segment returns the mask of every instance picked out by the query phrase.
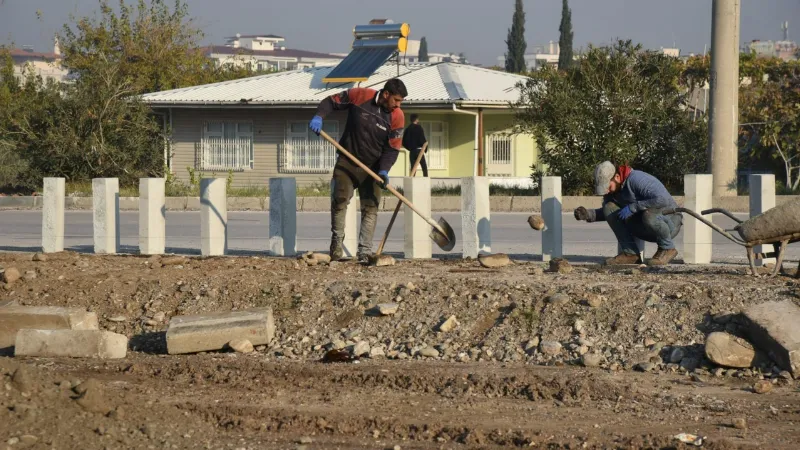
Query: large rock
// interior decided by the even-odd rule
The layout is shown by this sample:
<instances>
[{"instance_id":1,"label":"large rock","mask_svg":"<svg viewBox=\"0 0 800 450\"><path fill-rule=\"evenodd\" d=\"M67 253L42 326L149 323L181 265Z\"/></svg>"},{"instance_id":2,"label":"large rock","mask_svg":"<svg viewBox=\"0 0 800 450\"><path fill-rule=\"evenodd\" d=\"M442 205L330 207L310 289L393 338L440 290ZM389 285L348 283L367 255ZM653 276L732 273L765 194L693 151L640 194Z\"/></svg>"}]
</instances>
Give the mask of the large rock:
<instances>
[{"instance_id":1,"label":"large rock","mask_svg":"<svg viewBox=\"0 0 800 450\"><path fill-rule=\"evenodd\" d=\"M782 368L792 373L795 378L800 377L800 324L800 308L789 300L767 302L748 308L744 313L747 320L745 327L749 340L762 350Z\"/></svg>"},{"instance_id":2,"label":"large rock","mask_svg":"<svg viewBox=\"0 0 800 450\"><path fill-rule=\"evenodd\" d=\"M51 307L41 307L21 306L12 304L0 307L0 349L14 346L17 333L20 329L54 330L59 329L84 330L99 330L99 325L96 313L77 308Z\"/></svg>"},{"instance_id":3,"label":"large rock","mask_svg":"<svg viewBox=\"0 0 800 450\"><path fill-rule=\"evenodd\" d=\"M128 340L126 336L112 332L96 330L45 330L23 329L17 333L15 348L15 356L56 357L71 357L113 359L124 358L127 352Z\"/></svg>"},{"instance_id":4,"label":"large rock","mask_svg":"<svg viewBox=\"0 0 800 450\"><path fill-rule=\"evenodd\" d=\"M722 366L738 368L746 368L751 367L755 358L755 351L752 345L745 340L723 332L713 332L706 338L705 347L705 351L707 358L716 364Z\"/></svg>"},{"instance_id":5,"label":"large rock","mask_svg":"<svg viewBox=\"0 0 800 450\"><path fill-rule=\"evenodd\" d=\"M512 263L509 258L506 254L500 253L488 255L482 254L478 256L479 263L484 267L489 268L498 268L506 266Z\"/></svg>"},{"instance_id":6,"label":"large rock","mask_svg":"<svg viewBox=\"0 0 800 450\"><path fill-rule=\"evenodd\" d=\"M455 315L452 315L443 322L438 327L440 332L449 332L459 325Z\"/></svg>"},{"instance_id":7,"label":"large rock","mask_svg":"<svg viewBox=\"0 0 800 450\"><path fill-rule=\"evenodd\" d=\"M252 345L266 345L274 338L275 328L273 316L271 307L241 311L235 311L194 316L176 316L171 318L166 336L168 354L194 353L204 351L223 349L230 342L236 339L245 339L250 341Z\"/></svg>"},{"instance_id":8,"label":"large rock","mask_svg":"<svg viewBox=\"0 0 800 450\"><path fill-rule=\"evenodd\" d=\"M21 278L20 272L15 267L9 267L0 275L0 279L6 283L11 284Z\"/></svg>"}]
</instances>

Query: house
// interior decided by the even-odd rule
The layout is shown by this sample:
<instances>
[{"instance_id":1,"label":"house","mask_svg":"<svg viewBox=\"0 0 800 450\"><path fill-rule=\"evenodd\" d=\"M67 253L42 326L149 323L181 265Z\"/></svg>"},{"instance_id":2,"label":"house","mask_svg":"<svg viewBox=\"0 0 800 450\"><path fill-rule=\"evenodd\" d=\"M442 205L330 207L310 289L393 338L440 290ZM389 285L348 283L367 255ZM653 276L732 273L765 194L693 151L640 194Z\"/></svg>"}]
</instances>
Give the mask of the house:
<instances>
[{"instance_id":1,"label":"house","mask_svg":"<svg viewBox=\"0 0 800 450\"><path fill-rule=\"evenodd\" d=\"M272 70L272 71L301 69L309 67L326 66L333 66L341 62L344 56L293 49L288 49L281 44L285 41L284 37L269 34L251 35L238 35L228 38L225 46L210 46L203 49L205 55L214 61L218 65L249 66L252 70L261 71Z\"/></svg>"},{"instance_id":2,"label":"house","mask_svg":"<svg viewBox=\"0 0 800 450\"><path fill-rule=\"evenodd\" d=\"M23 46L23 48L10 48L8 51L13 61L14 67L14 72L17 77L21 77L25 73L33 73L41 77L45 80L51 79L57 82L67 81L68 71L61 64L62 57L57 38L54 45L54 51L51 53L35 52L31 46Z\"/></svg>"},{"instance_id":3,"label":"house","mask_svg":"<svg viewBox=\"0 0 800 450\"><path fill-rule=\"evenodd\" d=\"M319 102L326 97L354 86L353 83L326 83L322 81L334 67L314 67L143 95L143 100L164 117L165 125L172 130L170 150L165 162L179 179L187 180L189 169L219 175L232 171L235 186L264 185L270 177L296 177L300 186L329 180L336 157L335 149L308 129L308 124ZM538 160L533 136L511 134L515 111L510 104L518 100L517 83L527 79L523 76L471 66L450 63L401 65L387 62L359 86L380 89L389 78L399 76L405 83L410 93L403 105L407 124L410 113L418 113L429 143L428 162L430 176L441 181L480 174L507 180L513 177L529 178L532 165ZM337 112L325 119L324 130L337 139L345 124L346 112ZM409 172L408 152L403 152L390 173L395 178Z\"/></svg>"}]
</instances>

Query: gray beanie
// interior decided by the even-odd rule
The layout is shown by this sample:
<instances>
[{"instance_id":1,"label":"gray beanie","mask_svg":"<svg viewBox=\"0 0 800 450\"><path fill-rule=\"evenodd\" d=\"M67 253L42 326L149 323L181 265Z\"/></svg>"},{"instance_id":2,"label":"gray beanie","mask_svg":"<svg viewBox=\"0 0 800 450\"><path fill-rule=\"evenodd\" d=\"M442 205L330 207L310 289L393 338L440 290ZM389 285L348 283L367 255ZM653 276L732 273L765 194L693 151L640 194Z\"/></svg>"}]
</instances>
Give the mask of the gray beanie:
<instances>
[{"instance_id":1,"label":"gray beanie","mask_svg":"<svg viewBox=\"0 0 800 450\"><path fill-rule=\"evenodd\" d=\"M607 192L610 180L613 178L616 173L616 167L609 161L604 161L596 166L594 173L595 195L603 195Z\"/></svg>"}]
</instances>

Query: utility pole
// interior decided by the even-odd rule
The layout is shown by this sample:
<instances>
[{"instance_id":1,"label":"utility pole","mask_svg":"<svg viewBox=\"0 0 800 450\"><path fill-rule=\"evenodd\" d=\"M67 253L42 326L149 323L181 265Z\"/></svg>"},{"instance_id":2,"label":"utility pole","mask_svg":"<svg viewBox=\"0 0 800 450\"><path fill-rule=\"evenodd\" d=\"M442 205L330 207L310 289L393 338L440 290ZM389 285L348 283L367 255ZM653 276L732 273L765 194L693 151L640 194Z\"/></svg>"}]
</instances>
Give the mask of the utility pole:
<instances>
[{"instance_id":1,"label":"utility pole","mask_svg":"<svg viewBox=\"0 0 800 450\"><path fill-rule=\"evenodd\" d=\"M713 196L737 196L738 130L739 48L740 0L712 0L712 36L710 86L709 144L711 167L713 178Z\"/></svg>"}]
</instances>

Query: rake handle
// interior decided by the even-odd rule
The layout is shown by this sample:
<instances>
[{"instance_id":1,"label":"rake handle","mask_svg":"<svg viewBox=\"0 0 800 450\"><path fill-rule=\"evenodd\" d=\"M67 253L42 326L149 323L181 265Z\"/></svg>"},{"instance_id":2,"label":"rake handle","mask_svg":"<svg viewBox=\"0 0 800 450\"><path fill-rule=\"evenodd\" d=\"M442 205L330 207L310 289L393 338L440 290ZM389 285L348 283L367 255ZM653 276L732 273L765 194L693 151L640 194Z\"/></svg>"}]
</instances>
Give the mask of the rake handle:
<instances>
[{"instance_id":1,"label":"rake handle","mask_svg":"<svg viewBox=\"0 0 800 450\"><path fill-rule=\"evenodd\" d=\"M379 183L383 183L383 179L376 174L363 163L345 149L337 142L330 137L324 130L320 130L320 135L330 143L336 147L339 152L343 154L362 169L369 175ZM412 210L443 235L447 235L440 225L421 212L406 198L390 185L386 184L386 189Z\"/></svg>"},{"instance_id":2,"label":"rake handle","mask_svg":"<svg viewBox=\"0 0 800 450\"><path fill-rule=\"evenodd\" d=\"M383 249L387 240L394 222L399 212L402 203L398 203L391 217L390 221L379 246L376 254L378 255L382 254ZM418 168L422 158L423 158L428 145L427 141L423 146L410 171L410 176L414 177Z\"/></svg>"}]
</instances>

